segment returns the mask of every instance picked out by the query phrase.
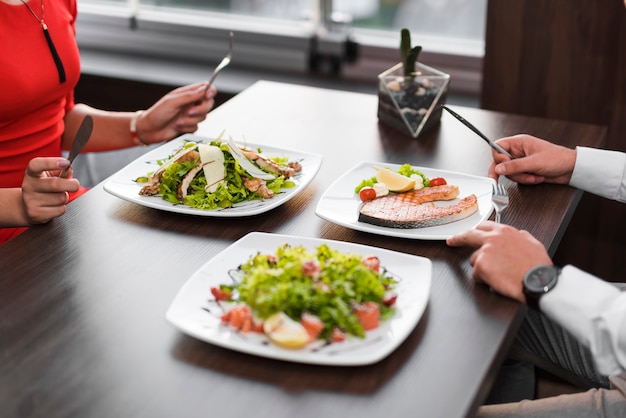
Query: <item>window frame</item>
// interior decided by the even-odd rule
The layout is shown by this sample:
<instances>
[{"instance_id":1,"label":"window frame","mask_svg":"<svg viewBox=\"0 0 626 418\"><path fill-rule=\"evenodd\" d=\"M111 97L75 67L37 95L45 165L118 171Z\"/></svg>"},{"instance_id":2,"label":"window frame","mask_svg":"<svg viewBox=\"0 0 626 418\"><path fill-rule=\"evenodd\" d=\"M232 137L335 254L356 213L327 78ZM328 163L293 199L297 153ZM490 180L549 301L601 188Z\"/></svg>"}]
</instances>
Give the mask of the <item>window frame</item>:
<instances>
[{"instance_id":1,"label":"window frame","mask_svg":"<svg viewBox=\"0 0 626 418\"><path fill-rule=\"evenodd\" d=\"M134 16L128 4L101 4L80 2L77 23L77 39L81 53L83 72L94 75L115 77L133 80L179 85L208 78L211 70L223 57L227 49L228 31L235 32L235 50L231 67L220 76L221 88L235 94L258 79L266 79L361 91L371 91L377 85L377 75L398 62L398 35L390 32L352 28L346 33L333 33L319 27L313 22L294 22L202 11L193 12L165 7L142 6ZM419 38L423 49L419 60L451 75L450 91L457 94L478 95L480 91L484 42L414 34L414 39ZM341 71L336 73L322 65L312 70L312 60L332 56L341 62ZM341 59L348 38L358 45L358 59L353 63Z\"/></svg>"}]
</instances>

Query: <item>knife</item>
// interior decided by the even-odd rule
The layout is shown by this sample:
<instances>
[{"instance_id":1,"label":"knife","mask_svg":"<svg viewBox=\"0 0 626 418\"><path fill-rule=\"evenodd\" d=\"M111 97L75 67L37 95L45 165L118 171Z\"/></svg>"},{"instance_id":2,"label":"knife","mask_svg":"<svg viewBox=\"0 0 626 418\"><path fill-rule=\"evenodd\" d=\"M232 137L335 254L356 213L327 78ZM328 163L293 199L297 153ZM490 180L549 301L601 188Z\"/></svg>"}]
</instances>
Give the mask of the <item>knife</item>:
<instances>
[{"instance_id":1,"label":"knife","mask_svg":"<svg viewBox=\"0 0 626 418\"><path fill-rule=\"evenodd\" d=\"M505 155L514 160L514 157L495 142L487 137L480 131L474 126L464 118L446 106L445 105L441 105L442 108L449 112L453 116L483 139L494 149L500 153Z\"/></svg>"},{"instance_id":2,"label":"knife","mask_svg":"<svg viewBox=\"0 0 626 418\"><path fill-rule=\"evenodd\" d=\"M81 151L89 140L93 127L93 121L91 116L87 115L83 120L78 130L71 148L70 153L68 159L70 162L70 166L63 169L59 175L59 177L65 177L71 165L73 161Z\"/></svg>"}]
</instances>

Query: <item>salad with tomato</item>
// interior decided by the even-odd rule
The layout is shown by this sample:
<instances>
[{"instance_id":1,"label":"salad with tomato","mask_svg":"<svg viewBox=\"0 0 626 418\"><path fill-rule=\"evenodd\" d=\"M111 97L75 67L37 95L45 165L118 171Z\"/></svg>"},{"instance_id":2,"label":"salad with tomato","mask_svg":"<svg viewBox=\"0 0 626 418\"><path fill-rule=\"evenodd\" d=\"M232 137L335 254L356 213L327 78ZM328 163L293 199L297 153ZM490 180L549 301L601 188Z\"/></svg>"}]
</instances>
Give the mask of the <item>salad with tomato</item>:
<instances>
[{"instance_id":1,"label":"salad with tomato","mask_svg":"<svg viewBox=\"0 0 626 418\"><path fill-rule=\"evenodd\" d=\"M211 292L224 311L221 319L225 325L245 332L261 332L278 345L289 348L301 348L314 341L339 342L351 337L364 338L368 330L374 329L394 314L396 298L394 291L397 282L381 265L378 257L364 257L358 254L342 253L323 243L312 252L301 246L282 244L271 254L256 253L234 271L237 278L236 283L211 288Z\"/></svg>"},{"instance_id":2,"label":"salad with tomato","mask_svg":"<svg viewBox=\"0 0 626 418\"><path fill-rule=\"evenodd\" d=\"M355 188L355 192L359 197L361 201L365 202L392 193L402 193L425 188L446 185L447 181L442 177L429 178L420 171L415 169L409 164L403 164L397 171L393 171L387 168L374 167L378 172L370 178L362 180Z\"/></svg>"}]
</instances>

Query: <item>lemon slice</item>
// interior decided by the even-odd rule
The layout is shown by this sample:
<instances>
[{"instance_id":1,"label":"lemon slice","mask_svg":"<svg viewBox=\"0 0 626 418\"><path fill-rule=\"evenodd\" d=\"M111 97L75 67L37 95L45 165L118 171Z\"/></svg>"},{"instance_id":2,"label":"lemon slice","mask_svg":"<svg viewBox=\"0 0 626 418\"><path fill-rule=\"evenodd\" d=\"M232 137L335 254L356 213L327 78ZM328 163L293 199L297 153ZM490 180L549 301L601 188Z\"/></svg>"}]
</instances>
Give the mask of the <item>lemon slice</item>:
<instances>
[{"instance_id":1,"label":"lemon slice","mask_svg":"<svg viewBox=\"0 0 626 418\"><path fill-rule=\"evenodd\" d=\"M376 176L377 181L383 183L387 186L388 190L392 192L406 192L413 189L417 180L405 176L391 170L379 167L375 167L377 171Z\"/></svg>"},{"instance_id":2,"label":"lemon slice","mask_svg":"<svg viewBox=\"0 0 626 418\"><path fill-rule=\"evenodd\" d=\"M277 312L265 320L264 325L264 333L276 344L286 348L295 349L303 347L308 343L310 338L305 328L300 323L293 320L284 313L282 312Z\"/></svg>"}]
</instances>

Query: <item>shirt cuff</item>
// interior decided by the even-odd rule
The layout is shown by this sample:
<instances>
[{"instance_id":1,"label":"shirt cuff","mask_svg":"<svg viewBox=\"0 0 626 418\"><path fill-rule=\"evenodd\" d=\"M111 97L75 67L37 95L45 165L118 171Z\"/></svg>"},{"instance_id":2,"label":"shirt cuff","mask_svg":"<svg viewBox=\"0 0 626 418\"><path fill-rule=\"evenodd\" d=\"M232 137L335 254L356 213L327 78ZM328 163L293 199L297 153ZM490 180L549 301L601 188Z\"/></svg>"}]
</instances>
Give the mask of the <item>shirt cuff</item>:
<instances>
[{"instance_id":1,"label":"shirt cuff","mask_svg":"<svg viewBox=\"0 0 626 418\"><path fill-rule=\"evenodd\" d=\"M621 351L625 343L622 332L626 330L626 294L610 283L600 279L575 267L568 265L563 268L557 284L554 289L544 295L539 302L540 309L546 315L569 331L577 340L590 349L599 371L608 375L624 371L624 361L623 357L626 353Z\"/></svg>"},{"instance_id":2,"label":"shirt cuff","mask_svg":"<svg viewBox=\"0 0 626 418\"><path fill-rule=\"evenodd\" d=\"M574 187L609 199L623 201L626 197L626 190L624 190L624 178L626 174L626 153L592 148L580 147L575 148L577 152L575 166L569 184Z\"/></svg>"}]
</instances>

